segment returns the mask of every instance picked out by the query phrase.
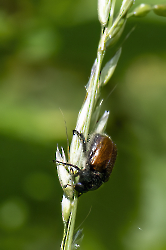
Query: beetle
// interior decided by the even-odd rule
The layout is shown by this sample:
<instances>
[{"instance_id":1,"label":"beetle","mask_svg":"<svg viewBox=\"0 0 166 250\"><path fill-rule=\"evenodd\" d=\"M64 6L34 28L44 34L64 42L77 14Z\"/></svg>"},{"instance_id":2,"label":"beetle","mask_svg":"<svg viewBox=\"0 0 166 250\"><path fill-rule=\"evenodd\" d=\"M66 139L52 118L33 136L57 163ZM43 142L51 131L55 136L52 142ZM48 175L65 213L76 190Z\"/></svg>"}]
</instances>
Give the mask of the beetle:
<instances>
[{"instance_id":1,"label":"beetle","mask_svg":"<svg viewBox=\"0 0 166 250\"><path fill-rule=\"evenodd\" d=\"M117 149L116 144L114 144L111 138L105 134L95 133L89 136L88 140L86 141L84 136L83 133L79 133L77 130L73 130L73 135L77 135L80 139L82 143L83 149L83 157L82 164L83 168L82 169L75 165L58 161L55 160L55 162L66 165L71 166L71 167L76 169L77 171L76 173L72 173L74 177L79 177L78 182L74 185L74 189L78 192L79 196L84 193L98 189L103 183L108 181L116 160L117 153Z\"/></svg>"}]
</instances>

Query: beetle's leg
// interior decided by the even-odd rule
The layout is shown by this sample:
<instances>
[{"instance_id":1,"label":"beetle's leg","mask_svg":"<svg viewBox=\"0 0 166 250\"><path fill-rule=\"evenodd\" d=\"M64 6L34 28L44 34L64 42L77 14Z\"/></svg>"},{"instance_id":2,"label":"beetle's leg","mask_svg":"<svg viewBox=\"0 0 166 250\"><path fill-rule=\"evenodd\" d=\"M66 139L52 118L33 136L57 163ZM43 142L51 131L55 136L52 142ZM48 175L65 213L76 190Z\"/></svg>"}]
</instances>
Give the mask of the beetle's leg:
<instances>
[{"instance_id":1,"label":"beetle's leg","mask_svg":"<svg viewBox=\"0 0 166 250\"><path fill-rule=\"evenodd\" d=\"M79 137L82 142L83 150L83 152L86 152L87 148L87 147L84 135L82 134L84 133L80 133L76 130L73 130L73 135L75 135L75 134Z\"/></svg>"}]
</instances>

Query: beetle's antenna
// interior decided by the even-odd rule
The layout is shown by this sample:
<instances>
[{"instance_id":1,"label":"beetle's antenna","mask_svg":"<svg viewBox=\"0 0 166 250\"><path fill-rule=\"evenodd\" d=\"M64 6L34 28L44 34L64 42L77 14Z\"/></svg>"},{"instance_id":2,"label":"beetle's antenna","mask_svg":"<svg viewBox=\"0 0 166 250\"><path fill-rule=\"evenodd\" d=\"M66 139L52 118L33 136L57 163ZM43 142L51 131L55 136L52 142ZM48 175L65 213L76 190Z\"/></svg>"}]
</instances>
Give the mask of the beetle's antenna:
<instances>
[{"instance_id":1,"label":"beetle's antenna","mask_svg":"<svg viewBox=\"0 0 166 250\"><path fill-rule=\"evenodd\" d=\"M80 171L80 170L78 166L68 163L62 162L57 160L53 160L54 163L57 163L62 164L66 166L70 166L76 168L79 173Z\"/></svg>"}]
</instances>

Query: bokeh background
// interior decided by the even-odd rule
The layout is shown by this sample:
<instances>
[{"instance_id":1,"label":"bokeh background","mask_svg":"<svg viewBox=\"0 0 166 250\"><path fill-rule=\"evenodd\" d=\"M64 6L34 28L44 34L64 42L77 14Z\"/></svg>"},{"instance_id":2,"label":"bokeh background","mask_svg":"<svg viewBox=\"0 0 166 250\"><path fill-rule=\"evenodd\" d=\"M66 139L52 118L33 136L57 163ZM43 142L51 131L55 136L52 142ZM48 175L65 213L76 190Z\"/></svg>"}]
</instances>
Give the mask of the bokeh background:
<instances>
[{"instance_id":1,"label":"bokeh background","mask_svg":"<svg viewBox=\"0 0 166 250\"><path fill-rule=\"evenodd\" d=\"M97 19L97 0L87 0L6 0L0 2L0 250L51 250L58 249L62 239L63 227L61 216L61 203L62 191L58 180L55 166L52 162L56 149L56 145L62 146L66 149L66 136L64 118L66 122L70 141L75 126L78 112L82 104L85 94L85 86L88 81L91 67L95 59L100 32L100 25ZM107 132L118 146L118 158L109 182L103 185L99 190L85 194L80 198L77 215L76 227L83 229L84 238L81 244L81 249L92 250L105 250L109 249L124 250L166 250L166 19L150 13L146 18L130 18L128 22L123 36L119 44L125 40L120 60L114 75L108 85L103 89L101 98L104 98L103 110L110 110L110 117ZM110 48L107 52L105 62L109 59L114 51ZM128 39L124 39L134 26L135 28ZM160 2L153 0L143 2L155 4ZM117 9L121 2L117 0ZM135 6L142 2L137 0ZM109 95L115 86L115 90Z\"/></svg>"}]
</instances>

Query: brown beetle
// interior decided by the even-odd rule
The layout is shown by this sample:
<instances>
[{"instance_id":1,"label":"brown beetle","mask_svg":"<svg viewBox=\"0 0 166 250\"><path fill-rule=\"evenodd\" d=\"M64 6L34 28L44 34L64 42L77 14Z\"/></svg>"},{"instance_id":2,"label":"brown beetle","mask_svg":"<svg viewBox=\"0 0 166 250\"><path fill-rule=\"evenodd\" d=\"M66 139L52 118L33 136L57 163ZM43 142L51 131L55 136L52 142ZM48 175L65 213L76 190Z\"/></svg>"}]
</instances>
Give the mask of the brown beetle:
<instances>
[{"instance_id":1,"label":"brown beetle","mask_svg":"<svg viewBox=\"0 0 166 250\"><path fill-rule=\"evenodd\" d=\"M89 140L86 143L84 136L80 133L74 129L73 133L78 135L82 141L83 145L84 158L85 158L83 166L83 169L81 169L77 168L78 172L76 175L80 177L78 181L75 185L75 190L80 194L93 190L98 189L103 183L108 181L114 165L116 160L117 150L116 146L113 142L108 136L101 134L96 133L91 135Z\"/></svg>"},{"instance_id":2,"label":"brown beetle","mask_svg":"<svg viewBox=\"0 0 166 250\"><path fill-rule=\"evenodd\" d=\"M88 141L86 141L83 134L78 132L77 130L73 130L73 134L75 134L79 137L82 142L83 150L83 168L81 169L77 166L68 163L64 163L59 161L53 161L55 162L70 166L76 169L77 173L73 174L74 177L79 177L79 178L78 182L74 185L75 190L79 193L79 196L83 193L94 190L99 188L103 183L108 181L114 165L116 160L117 150L116 146L111 139L111 138L104 134L101 134L97 133L93 134L89 137Z\"/></svg>"}]
</instances>

